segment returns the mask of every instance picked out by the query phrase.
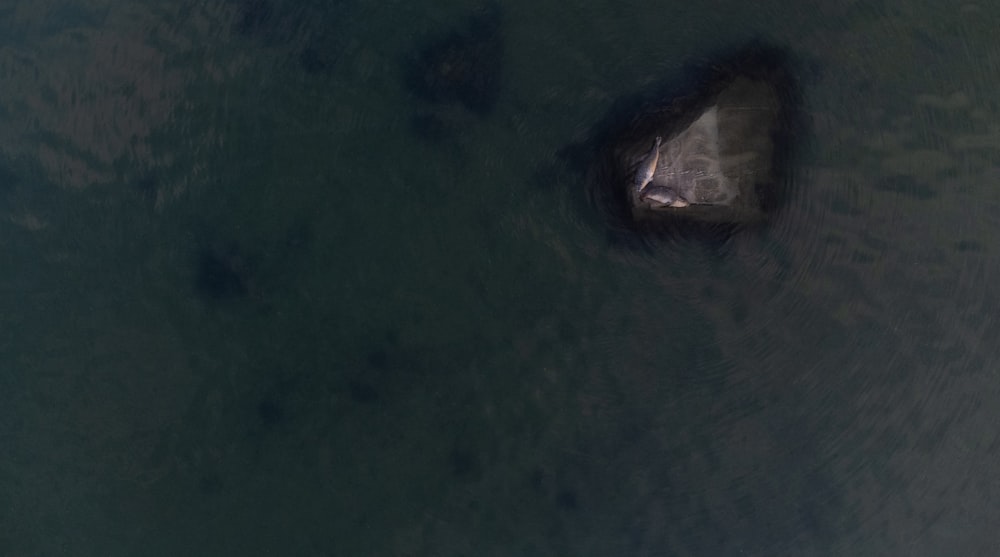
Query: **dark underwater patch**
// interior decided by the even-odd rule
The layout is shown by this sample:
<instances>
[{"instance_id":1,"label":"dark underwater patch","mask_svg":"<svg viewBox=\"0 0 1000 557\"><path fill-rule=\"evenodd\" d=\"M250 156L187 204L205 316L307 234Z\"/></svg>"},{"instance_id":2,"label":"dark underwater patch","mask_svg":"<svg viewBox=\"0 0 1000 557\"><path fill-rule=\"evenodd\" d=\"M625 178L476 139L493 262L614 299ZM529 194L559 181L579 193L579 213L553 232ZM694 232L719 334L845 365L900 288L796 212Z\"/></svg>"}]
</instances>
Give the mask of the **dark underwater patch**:
<instances>
[{"instance_id":1,"label":"dark underwater patch","mask_svg":"<svg viewBox=\"0 0 1000 557\"><path fill-rule=\"evenodd\" d=\"M556 503L557 507L563 510L576 510L579 506L578 498L575 490L569 489L561 489L556 495Z\"/></svg>"},{"instance_id":2,"label":"dark underwater patch","mask_svg":"<svg viewBox=\"0 0 1000 557\"><path fill-rule=\"evenodd\" d=\"M214 472L207 472L201 476L198 482L199 491L204 495L214 495L222 491L224 484L218 473Z\"/></svg>"},{"instance_id":3,"label":"dark underwater patch","mask_svg":"<svg viewBox=\"0 0 1000 557\"><path fill-rule=\"evenodd\" d=\"M954 243L954 248L957 252L964 253L972 252L976 253L980 253L984 251L982 243L975 240L960 240Z\"/></svg>"},{"instance_id":4,"label":"dark underwater patch","mask_svg":"<svg viewBox=\"0 0 1000 557\"><path fill-rule=\"evenodd\" d=\"M311 45L302 49L299 54L299 66L308 74L318 74L327 70L332 66L332 61L325 52L315 45Z\"/></svg>"},{"instance_id":5,"label":"dark underwater patch","mask_svg":"<svg viewBox=\"0 0 1000 557\"><path fill-rule=\"evenodd\" d=\"M273 426L278 424L284 420L285 414L284 410L280 404L274 400L270 399L262 399L257 406L257 416L263 426Z\"/></svg>"},{"instance_id":6,"label":"dark underwater patch","mask_svg":"<svg viewBox=\"0 0 1000 557\"><path fill-rule=\"evenodd\" d=\"M378 401L380 397L378 391L370 383L356 378L348 381L348 393L352 401L362 404L370 404Z\"/></svg>"},{"instance_id":7,"label":"dark underwater patch","mask_svg":"<svg viewBox=\"0 0 1000 557\"><path fill-rule=\"evenodd\" d=\"M382 400L384 392L388 392L388 398L392 395L395 380L400 377L399 372L411 372L420 365L400 346L399 333L393 329L388 330L362 354L364 365L350 374L346 382L346 394L354 402L361 404L372 404Z\"/></svg>"},{"instance_id":8,"label":"dark underwater patch","mask_svg":"<svg viewBox=\"0 0 1000 557\"><path fill-rule=\"evenodd\" d=\"M345 55L346 45L343 39L345 27L351 23L349 13L354 3L347 0L330 0L322 2L288 3L271 0L230 0L235 12L230 23L230 31L258 47L272 49L267 58L278 64L297 68L308 76L318 76L331 72Z\"/></svg>"},{"instance_id":9,"label":"dark underwater patch","mask_svg":"<svg viewBox=\"0 0 1000 557\"><path fill-rule=\"evenodd\" d=\"M385 370L389 364L389 355L385 347L379 347L370 351L366 357L369 366L379 370Z\"/></svg>"},{"instance_id":10,"label":"dark underwater patch","mask_svg":"<svg viewBox=\"0 0 1000 557\"><path fill-rule=\"evenodd\" d=\"M296 254L300 251L308 251L311 247L315 238L315 232L311 220L304 218L299 218L287 230L283 239L282 245L286 256Z\"/></svg>"},{"instance_id":11,"label":"dark underwater patch","mask_svg":"<svg viewBox=\"0 0 1000 557\"><path fill-rule=\"evenodd\" d=\"M432 112L426 112L422 111L415 114L411 119L411 128L417 136L426 141L432 143L439 143L454 135L455 129L451 126L440 116Z\"/></svg>"},{"instance_id":12,"label":"dark underwater patch","mask_svg":"<svg viewBox=\"0 0 1000 557\"><path fill-rule=\"evenodd\" d=\"M155 210L162 186L162 178L158 172L152 169L145 169L133 178L130 184L130 192L145 210Z\"/></svg>"},{"instance_id":13,"label":"dark underwater patch","mask_svg":"<svg viewBox=\"0 0 1000 557\"><path fill-rule=\"evenodd\" d=\"M250 275L250 269L245 257L235 248L221 250L210 248L204 248L198 255L195 283L195 290L203 299L214 301L245 298L249 293Z\"/></svg>"},{"instance_id":14,"label":"dark underwater patch","mask_svg":"<svg viewBox=\"0 0 1000 557\"><path fill-rule=\"evenodd\" d=\"M449 458L451 472L454 477L465 480L475 480L480 478L482 473L482 468L479 456L475 451L469 448L460 447L456 446L452 451Z\"/></svg>"},{"instance_id":15,"label":"dark underwater patch","mask_svg":"<svg viewBox=\"0 0 1000 557\"><path fill-rule=\"evenodd\" d=\"M495 107L502 84L502 70L504 46L501 30L501 13L498 7L492 6L469 18L464 28L452 31L444 36L431 39L418 49L416 57L405 60L407 71L405 83L408 89L421 99L432 103L459 104L480 115L485 115Z\"/></svg>"},{"instance_id":16,"label":"dark underwater patch","mask_svg":"<svg viewBox=\"0 0 1000 557\"><path fill-rule=\"evenodd\" d=\"M301 266L307 261L313 247L314 233L312 222L308 215L290 219L284 231L265 235L254 240L237 241L220 236L214 229L216 225L201 224L195 227L196 237L192 255L193 259L192 288L194 294L205 302L217 303L240 302L254 300L262 311L269 311L269 301L272 295L294 281ZM246 249L243 245L250 245L253 249Z\"/></svg>"},{"instance_id":17,"label":"dark underwater patch","mask_svg":"<svg viewBox=\"0 0 1000 557\"><path fill-rule=\"evenodd\" d=\"M911 176L903 175L897 175L884 178L875 182L875 188L884 191L902 194L912 198L923 200L927 200L935 198L938 194L927 184L922 182Z\"/></svg>"},{"instance_id":18,"label":"dark underwater patch","mask_svg":"<svg viewBox=\"0 0 1000 557\"><path fill-rule=\"evenodd\" d=\"M159 181L155 175L150 173L146 173L138 177L133 183L134 189L138 191L144 198L150 199L155 199Z\"/></svg>"},{"instance_id":19,"label":"dark underwater patch","mask_svg":"<svg viewBox=\"0 0 1000 557\"><path fill-rule=\"evenodd\" d=\"M263 33L271 23L273 19L273 8L269 0L238 0L237 5L237 14L234 26L237 32L244 36L253 36Z\"/></svg>"},{"instance_id":20,"label":"dark underwater patch","mask_svg":"<svg viewBox=\"0 0 1000 557\"><path fill-rule=\"evenodd\" d=\"M312 37L305 41L298 47L297 58L297 64L304 73L310 76L317 76L332 72L345 57L349 56L350 46L338 28L346 22L346 18L334 18L333 22L328 25L325 20L330 18L327 18L323 18L321 29L314 32ZM342 6L335 11L342 15L348 7Z\"/></svg>"},{"instance_id":21,"label":"dark underwater patch","mask_svg":"<svg viewBox=\"0 0 1000 557\"><path fill-rule=\"evenodd\" d=\"M0 193L11 191L19 182L19 177L6 163L3 159L0 159Z\"/></svg>"}]
</instances>

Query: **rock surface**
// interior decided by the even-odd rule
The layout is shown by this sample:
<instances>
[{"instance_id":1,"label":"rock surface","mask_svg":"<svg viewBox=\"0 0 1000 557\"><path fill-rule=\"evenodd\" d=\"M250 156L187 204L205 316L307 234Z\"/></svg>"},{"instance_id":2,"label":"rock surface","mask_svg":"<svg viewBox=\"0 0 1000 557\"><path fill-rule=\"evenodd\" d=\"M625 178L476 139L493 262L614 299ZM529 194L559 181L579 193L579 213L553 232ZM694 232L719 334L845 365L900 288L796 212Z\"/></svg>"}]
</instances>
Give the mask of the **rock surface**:
<instances>
[{"instance_id":1,"label":"rock surface","mask_svg":"<svg viewBox=\"0 0 1000 557\"><path fill-rule=\"evenodd\" d=\"M598 126L609 131L595 133L588 181L594 198L610 216L613 227L645 233L687 224L749 225L763 223L787 192L791 139L795 129L796 97L786 57L782 51L754 44L712 64L693 81L694 85L650 103L632 116ZM683 201L666 205L640 193L635 186L635 172L648 155L650 146L659 135L663 137L658 163L651 181L645 187L661 192L673 191Z\"/></svg>"}]
</instances>

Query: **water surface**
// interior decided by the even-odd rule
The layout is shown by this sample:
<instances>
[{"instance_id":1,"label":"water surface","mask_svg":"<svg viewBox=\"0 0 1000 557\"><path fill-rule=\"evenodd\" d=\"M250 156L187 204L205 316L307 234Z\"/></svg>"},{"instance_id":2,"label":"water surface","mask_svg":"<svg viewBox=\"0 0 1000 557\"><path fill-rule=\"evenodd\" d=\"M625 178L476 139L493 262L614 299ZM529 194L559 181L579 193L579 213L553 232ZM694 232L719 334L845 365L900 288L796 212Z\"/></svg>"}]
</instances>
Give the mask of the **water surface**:
<instances>
[{"instance_id":1,"label":"water surface","mask_svg":"<svg viewBox=\"0 0 1000 557\"><path fill-rule=\"evenodd\" d=\"M12 555L987 555L997 547L1000 398L997 241L1000 201L1000 50L994 37L1000 10L988 3L911 2L905 7L859 2L649 4L506 2L494 5L226 0L120 3L49 1L0 8L0 443L0 552ZM795 59L806 125L794 164L794 195L766 228L739 233L719 249L678 241L636 251L610 241L601 212L587 201L579 171L559 156L623 99L650 93L717 51L757 39L785 48ZM422 50L453 36L480 38L478 102L424 95L411 77Z\"/></svg>"}]
</instances>

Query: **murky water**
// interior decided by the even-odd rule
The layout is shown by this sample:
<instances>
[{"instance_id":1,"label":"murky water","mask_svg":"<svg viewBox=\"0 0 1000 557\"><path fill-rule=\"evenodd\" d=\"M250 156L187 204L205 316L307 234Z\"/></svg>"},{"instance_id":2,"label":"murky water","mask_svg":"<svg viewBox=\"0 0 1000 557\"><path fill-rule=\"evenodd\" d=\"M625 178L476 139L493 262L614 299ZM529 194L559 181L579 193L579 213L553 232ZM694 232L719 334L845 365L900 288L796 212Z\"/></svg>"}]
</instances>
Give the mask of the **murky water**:
<instances>
[{"instance_id":1,"label":"murky water","mask_svg":"<svg viewBox=\"0 0 1000 557\"><path fill-rule=\"evenodd\" d=\"M0 489L0 553L14 555L991 555L1000 544L996 464L1000 458L1000 342L997 235L1000 230L1000 47L994 37L1000 9L987 3L882 5L864 2L756 3L711 2L691 5L508 3L494 5L221 0L136 4L48 1L0 8ZM756 39L785 48L796 62L803 120L787 202L765 227L741 231L719 247L677 240L636 249L609 240L607 221L586 195L582 173L563 154L623 103L668 84L717 51ZM440 91L440 77L465 76L465 89Z\"/></svg>"}]
</instances>

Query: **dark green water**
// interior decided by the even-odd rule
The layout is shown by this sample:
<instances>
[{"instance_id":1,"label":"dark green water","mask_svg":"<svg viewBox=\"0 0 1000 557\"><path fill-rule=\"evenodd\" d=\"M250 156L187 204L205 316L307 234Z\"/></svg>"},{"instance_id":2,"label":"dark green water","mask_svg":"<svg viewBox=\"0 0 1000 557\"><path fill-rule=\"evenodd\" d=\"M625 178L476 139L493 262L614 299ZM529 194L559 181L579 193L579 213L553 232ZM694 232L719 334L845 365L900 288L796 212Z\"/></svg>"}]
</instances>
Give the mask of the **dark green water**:
<instances>
[{"instance_id":1,"label":"dark green water","mask_svg":"<svg viewBox=\"0 0 1000 557\"><path fill-rule=\"evenodd\" d=\"M1000 9L988 3L730 2L688 4L503 2L496 37L503 45L487 111L428 101L407 84L407 65L427 44L465 26L477 7L464 3L232 0L130 3L51 0L0 9L0 555L405 555L410 556L993 555L1000 546L997 465L1000 460L1000 261L997 250L1000 202ZM638 252L609 242L605 223L558 152L586 135L619 99L649 91L712 52L755 38L786 48L796 59L807 131L795 163L795 194L770 227L737 235L719 253L681 242Z\"/></svg>"}]
</instances>

